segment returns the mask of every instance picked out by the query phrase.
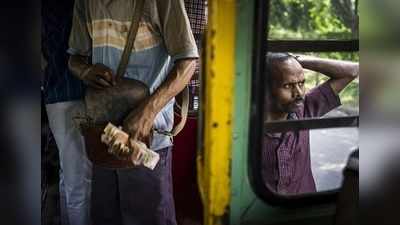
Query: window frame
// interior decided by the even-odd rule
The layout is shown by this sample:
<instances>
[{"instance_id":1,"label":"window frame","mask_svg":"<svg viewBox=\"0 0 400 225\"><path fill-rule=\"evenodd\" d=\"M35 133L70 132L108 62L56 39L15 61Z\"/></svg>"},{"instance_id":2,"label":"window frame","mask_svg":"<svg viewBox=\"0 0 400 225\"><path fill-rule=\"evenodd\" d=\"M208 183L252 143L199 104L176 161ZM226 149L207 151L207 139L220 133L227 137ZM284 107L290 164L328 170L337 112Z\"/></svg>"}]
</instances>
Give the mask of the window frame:
<instances>
[{"instance_id":1,"label":"window frame","mask_svg":"<svg viewBox=\"0 0 400 225\"><path fill-rule=\"evenodd\" d=\"M262 167L260 158L262 146L262 135L264 131L282 131L308 129L307 130L328 128L355 127L359 127L359 116L353 116L326 118L316 118L291 121L276 122L264 124L264 113L260 113L264 107L264 97L266 85L265 72L265 57L267 52L359 52L359 39L349 40L268 40L268 32L257 32L255 31L262 30L267 31L269 23L270 0L257 0L255 6L254 32L260 35L254 35L253 48L253 62L251 78L251 100L249 128L248 164L249 162L248 173L251 186L256 195L264 201L270 204L288 207L294 207L314 204L324 204L332 202L336 199L340 188L325 191L295 195L282 195L272 191L264 185L261 172Z\"/></svg>"}]
</instances>

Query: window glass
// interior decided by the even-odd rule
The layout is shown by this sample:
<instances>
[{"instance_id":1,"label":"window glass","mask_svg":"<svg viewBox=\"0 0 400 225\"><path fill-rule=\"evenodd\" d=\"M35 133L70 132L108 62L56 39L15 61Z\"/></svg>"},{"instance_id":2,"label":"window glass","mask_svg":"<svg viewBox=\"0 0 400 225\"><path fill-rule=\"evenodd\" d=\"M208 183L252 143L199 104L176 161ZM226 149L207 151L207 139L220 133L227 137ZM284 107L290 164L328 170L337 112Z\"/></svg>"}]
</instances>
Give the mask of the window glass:
<instances>
[{"instance_id":1,"label":"window glass","mask_svg":"<svg viewBox=\"0 0 400 225\"><path fill-rule=\"evenodd\" d=\"M358 144L359 137L358 128L334 128L332 129L316 129L310 131L310 141L311 165L313 176L316 186L316 191L325 191L339 188L343 179L343 170L346 165L348 157L352 151L354 151Z\"/></svg>"},{"instance_id":2,"label":"window glass","mask_svg":"<svg viewBox=\"0 0 400 225\"><path fill-rule=\"evenodd\" d=\"M358 21L356 13L356 0L276 0L270 0L269 33L269 39L272 40L282 39L291 40L295 39L302 40L313 39L317 40L336 39L344 40L349 39L358 39Z\"/></svg>"},{"instance_id":3,"label":"window glass","mask_svg":"<svg viewBox=\"0 0 400 225\"><path fill-rule=\"evenodd\" d=\"M350 116L357 116L359 112L359 78L354 76L359 74L359 52L334 52L340 51L342 42L330 42L338 45L322 45L321 52L297 52L306 50L302 42L293 42L289 40L312 40L316 43L329 43L324 40L358 40L358 20L356 14L356 0L322 0L318 1L304 0L271 0L270 5L269 27L268 40L288 40L299 46L289 46L278 45L267 54L264 74L266 82L263 107L261 109L264 115L264 124L273 128L271 123L275 123L275 127L282 127L287 131L269 131L264 128L262 135L262 148L259 156L263 183L269 190L281 195L299 195L337 189L341 185L343 170L351 151L358 147L358 128L340 127L347 126L343 122L354 117L344 118ZM289 124L300 125L295 121L300 121L301 128L305 124L332 127L332 121L337 122L338 128L293 130ZM291 47L296 53L278 52L282 48L290 51ZM333 120L320 119L324 117L340 117Z\"/></svg>"},{"instance_id":4,"label":"window glass","mask_svg":"<svg viewBox=\"0 0 400 225\"><path fill-rule=\"evenodd\" d=\"M339 52L327 53L308 53L299 54L281 53L268 53L266 70L267 82L265 97L264 116L267 127L269 123L301 120L326 117L344 117L358 115L358 109L359 81L352 76L353 71L358 71L358 53L343 53ZM262 173L264 184L272 191L282 194L292 195L337 189L340 185L344 166L349 152L357 146L358 128L338 128L330 129L307 130L280 132L263 131L263 144L261 154ZM337 94L333 84L341 86L341 91ZM317 123L324 123L320 119Z\"/></svg>"}]
</instances>

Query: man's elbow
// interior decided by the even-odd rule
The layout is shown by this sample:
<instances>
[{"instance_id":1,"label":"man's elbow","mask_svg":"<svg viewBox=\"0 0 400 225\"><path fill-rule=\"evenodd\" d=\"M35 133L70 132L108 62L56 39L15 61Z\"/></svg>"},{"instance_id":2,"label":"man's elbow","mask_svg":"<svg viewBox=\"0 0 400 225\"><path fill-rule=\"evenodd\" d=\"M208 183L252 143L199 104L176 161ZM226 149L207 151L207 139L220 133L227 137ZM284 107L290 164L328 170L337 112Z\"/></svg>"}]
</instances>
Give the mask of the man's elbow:
<instances>
[{"instance_id":1,"label":"man's elbow","mask_svg":"<svg viewBox=\"0 0 400 225\"><path fill-rule=\"evenodd\" d=\"M77 55L70 55L68 62L68 67L70 71L74 71L78 64L79 66L79 62L83 61L82 60L82 57Z\"/></svg>"},{"instance_id":2,"label":"man's elbow","mask_svg":"<svg viewBox=\"0 0 400 225\"><path fill-rule=\"evenodd\" d=\"M73 60L74 62L74 56L70 56L68 62L68 68L71 72L74 64Z\"/></svg>"},{"instance_id":3,"label":"man's elbow","mask_svg":"<svg viewBox=\"0 0 400 225\"><path fill-rule=\"evenodd\" d=\"M187 59L183 59L176 62L176 65L178 72L179 70L184 77L189 77L189 79L191 78L195 71L196 67L197 59L193 58L189 58Z\"/></svg>"},{"instance_id":4,"label":"man's elbow","mask_svg":"<svg viewBox=\"0 0 400 225\"><path fill-rule=\"evenodd\" d=\"M359 63L354 63L353 68L353 69L350 76L351 76L352 80L353 80L359 77Z\"/></svg>"},{"instance_id":5,"label":"man's elbow","mask_svg":"<svg viewBox=\"0 0 400 225\"><path fill-rule=\"evenodd\" d=\"M79 78L81 77L79 77L83 70L84 69L86 68L88 58L83 56L77 55L71 55L69 58L68 63L68 67L72 74Z\"/></svg>"}]
</instances>

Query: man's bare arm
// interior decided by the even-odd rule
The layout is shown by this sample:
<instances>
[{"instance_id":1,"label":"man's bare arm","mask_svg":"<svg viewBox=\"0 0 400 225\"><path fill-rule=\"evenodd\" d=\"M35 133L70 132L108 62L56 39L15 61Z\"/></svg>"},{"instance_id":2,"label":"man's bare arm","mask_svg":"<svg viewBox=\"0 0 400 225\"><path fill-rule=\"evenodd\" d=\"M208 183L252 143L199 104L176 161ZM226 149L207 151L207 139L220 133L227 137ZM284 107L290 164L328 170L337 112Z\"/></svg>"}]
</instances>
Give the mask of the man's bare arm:
<instances>
[{"instance_id":1,"label":"man's bare arm","mask_svg":"<svg viewBox=\"0 0 400 225\"><path fill-rule=\"evenodd\" d=\"M351 81L358 77L359 73L359 64L357 63L347 61L337 60L325 59L309 56L304 56L302 55L297 58L299 62L303 68L318 72L323 74L331 78L328 82L336 94L340 93Z\"/></svg>"},{"instance_id":2,"label":"man's bare arm","mask_svg":"<svg viewBox=\"0 0 400 225\"><path fill-rule=\"evenodd\" d=\"M147 100L142 103L141 107L139 107L128 115L124 122L124 129L129 133L131 138L135 140L139 140L146 141L150 133L154 120L156 116L169 101L174 97L181 92L190 80L195 70L196 63L196 59L184 59L176 62L173 68L169 74L168 74L167 78Z\"/></svg>"},{"instance_id":3,"label":"man's bare arm","mask_svg":"<svg viewBox=\"0 0 400 225\"><path fill-rule=\"evenodd\" d=\"M86 57L78 55L71 55L68 62L68 66L73 75L79 79L81 79L83 72L91 66L88 63L88 57Z\"/></svg>"},{"instance_id":4,"label":"man's bare arm","mask_svg":"<svg viewBox=\"0 0 400 225\"><path fill-rule=\"evenodd\" d=\"M157 113L174 97L182 91L189 82L191 78L194 73L196 65L196 59L187 59L185 60L181 60L177 62L165 81L163 83L154 93L149 99L147 105L152 111Z\"/></svg>"}]
</instances>

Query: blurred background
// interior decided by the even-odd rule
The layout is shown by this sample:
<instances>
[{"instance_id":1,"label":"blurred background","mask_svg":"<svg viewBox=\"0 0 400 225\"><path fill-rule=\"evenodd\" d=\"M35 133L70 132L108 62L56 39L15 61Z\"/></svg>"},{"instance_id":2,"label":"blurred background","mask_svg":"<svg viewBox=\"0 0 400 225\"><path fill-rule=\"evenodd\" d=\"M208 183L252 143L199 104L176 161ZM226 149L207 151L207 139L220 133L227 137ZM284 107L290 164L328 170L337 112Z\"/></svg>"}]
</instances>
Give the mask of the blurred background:
<instances>
[{"instance_id":1,"label":"blurred background","mask_svg":"<svg viewBox=\"0 0 400 225\"><path fill-rule=\"evenodd\" d=\"M40 185L41 181L40 164L41 160L40 151L40 118L40 10L40 2L28 1L3 1L0 14L0 24L1 28L0 37L0 122L1 126L0 133L1 148L0 155L1 166L0 193L0 223L5 225L24 224L40 225Z\"/></svg>"},{"instance_id":2,"label":"blurred background","mask_svg":"<svg viewBox=\"0 0 400 225\"><path fill-rule=\"evenodd\" d=\"M360 47L361 51L360 100L360 149L362 149L360 156L360 211L363 224L400 224L396 214L400 197L397 192L400 186L400 133L400 106L399 102L400 96L399 88L400 80L399 72L400 66L400 27L398 23L400 16L397 10L400 8L400 1L394 0L361 0L360 5Z\"/></svg>"},{"instance_id":3,"label":"blurred background","mask_svg":"<svg viewBox=\"0 0 400 225\"><path fill-rule=\"evenodd\" d=\"M359 0L360 28L360 53L359 58L361 63L360 86L360 156L361 160L360 193L360 211L363 224L400 224L396 217L398 205L400 198L398 191L400 187L400 111L400 94L399 90L400 78L400 46L399 42L400 34L399 18L400 0ZM0 37L0 80L1 150L1 176L0 191L1 199L0 214L1 224L40 224L40 186L41 182L40 165L40 125L41 116L40 108L40 3L32 1L18 1L18 4L4 1L1 8L0 19L2 30ZM279 26L275 33L279 36Z\"/></svg>"}]
</instances>

